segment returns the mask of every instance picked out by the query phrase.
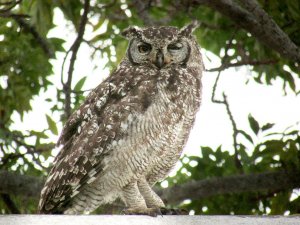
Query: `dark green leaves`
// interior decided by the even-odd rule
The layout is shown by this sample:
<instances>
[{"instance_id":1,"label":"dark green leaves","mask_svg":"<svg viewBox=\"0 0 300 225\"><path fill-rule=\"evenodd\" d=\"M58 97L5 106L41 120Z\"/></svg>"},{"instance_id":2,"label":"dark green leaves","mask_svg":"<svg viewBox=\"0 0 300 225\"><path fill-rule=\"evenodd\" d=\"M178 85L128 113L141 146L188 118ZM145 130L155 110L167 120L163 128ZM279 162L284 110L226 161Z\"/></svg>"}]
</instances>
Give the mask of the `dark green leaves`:
<instances>
[{"instance_id":1,"label":"dark green leaves","mask_svg":"<svg viewBox=\"0 0 300 225\"><path fill-rule=\"evenodd\" d=\"M0 29L3 33L3 41L0 41L0 76L5 76L7 80L7 88L0 87L0 109L5 111L5 117L3 122L8 126L10 122L10 116L14 110L22 115L26 111L31 110L30 100L39 93L42 88L46 88L51 84L48 80L48 76L52 73L52 66L48 60L49 59L39 44L37 43L35 38L29 33L19 28L19 25L12 20L6 19L0 19ZM7 27L8 23L12 27Z\"/></svg>"},{"instance_id":2,"label":"dark green leaves","mask_svg":"<svg viewBox=\"0 0 300 225\"><path fill-rule=\"evenodd\" d=\"M287 132L275 133L278 139L274 139L270 132L274 124L266 123L260 130L260 135L264 137L261 142L253 143L252 138L244 131L239 131L247 140L251 142L251 146L244 138L238 144L238 158L242 166L243 174L250 174L271 171L291 170L294 171L300 169L300 144L299 131L295 130L296 127L291 128L292 130ZM233 212L236 214L253 214L257 215L268 214L283 214L287 209L290 210L291 214L296 213L300 205L299 198L293 201L289 200L293 190L282 190L282 191L273 193L263 192L220 195L193 201L182 206L189 210L194 210L196 214L229 214ZM240 170L236 163L236 158L233 149L222 149L221 147L214 149L207 147L202 147L199 156L184 156L181 160L182 165L175 177L168 178L169 187L170 186L187 182L191 180L200 180L227 176L239 174ZM252 116L251 119L252 123L255 123L255 131L258 132L256 121Z\"/></svg>"}]
</instances>

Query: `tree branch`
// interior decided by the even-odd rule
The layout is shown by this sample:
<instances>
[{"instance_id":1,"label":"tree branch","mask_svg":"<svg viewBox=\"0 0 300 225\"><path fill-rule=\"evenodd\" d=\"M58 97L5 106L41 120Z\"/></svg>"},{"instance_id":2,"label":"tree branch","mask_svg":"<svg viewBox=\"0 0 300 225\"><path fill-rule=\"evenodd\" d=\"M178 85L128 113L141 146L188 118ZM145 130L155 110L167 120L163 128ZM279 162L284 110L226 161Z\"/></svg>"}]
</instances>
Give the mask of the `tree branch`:
<instances>
[{"instance_id":1,"label":"tree branch","mask_svg":"<svg viewBox=\"0 0 300 225\"><path fill-rule=\"evenodd\" d=\"M219 177L196 181L192 181L165 189L156 189L157 193L168 203L178 203L186 199L196 200L222 194L250 192L269 191L276 192L298 188L300 187L300 171L278 171L276 172L267 172L256 174L250 174L236 175L225 177ZM41 178L25 175L20 175L18 173L0 170L0 193L3 193L13 195L21 195L26 197L39 198L41 189L44 182Z\"/></svg>"},{"instance_id":2,"label":"tree branch","mask_svg":"<svg viewBox=\"0 0 300 225\"><path fill-rule=\"evenodd\" d=\"M300 187L300 172L298 171L286 172L288 171L280 171L278 172L268 172L257 174L238 175L226 177L214 178L197 181L191 181L187 183L178 185L165 189L159 190L158 193L166 202L171 203L178 203L186 199L197 200L217 195L226 194L233 194L248 192L271 191L278 192L284 190L288 190Z\"/></svg>"},{"instance_id":3,"label":"tree branch","mask_svg":"<svg viewBox=\"0 0 300 225\"><path fill-rule=\"evenodd\" d=\"M300 51L299 47L294 44L287 35L274 21L258 4L255 0L239 0L245 5L245 9L240 6L235 2L231 0L196 0L193 2L199 5L204 4L216 10L223 15L229 18L234 22L240 27L246 30L252 34L258 40L267 46L276 51L282 56L286 58L295 62L300 62Z\"/></svg>"},{"instance_id":4,"label":"tree branch","mask_svg":"<svg viewBox=\"0 0 300 225\"><path fill-rule=\"evenodd\" d=\"M84 9L79 26L78 33L77 37L74 42L67 54L71 51L72 51L68 73L68 77L66 83L63 83L63 88L65 95L65 107L64 111L66 119L71 115L71 87L75 62L76 60L78 51L81 44L83 40L83 36L85 31L85 27L88 19L88 15L90 7L90 0L85 0L84 3Z\"/></svg>"},{"instance_id":5,"label":"tree branch","mask_svg":"<svg viewBox=\"0 0 300 225\"><path fill-rule=\"evenodd\" d=\"M4 170L0 170L0 193L2 193L12 195L21 195L27 197L39 198L40 193L42 186L44 182L43 179L37 177L25 175L22 175L15 172L12 172Z\"/></svg>"}]
</instances>

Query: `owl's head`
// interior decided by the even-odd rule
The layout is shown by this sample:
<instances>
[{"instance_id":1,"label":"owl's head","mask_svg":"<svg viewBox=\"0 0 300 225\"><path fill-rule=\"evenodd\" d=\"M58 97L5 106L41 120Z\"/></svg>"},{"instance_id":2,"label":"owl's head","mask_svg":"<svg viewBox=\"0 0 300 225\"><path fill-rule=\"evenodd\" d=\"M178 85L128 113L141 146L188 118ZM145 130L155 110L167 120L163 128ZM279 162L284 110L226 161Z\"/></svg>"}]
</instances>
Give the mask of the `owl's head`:
<instances>
[{"instance_id":1,"label":"owl's head","mask_svg":"<svg viewBox=\"0 0 300 225\"><path fill-rule=\"evenodd\" d=\"M197 28L198 24L194 22L186 26L181 29L174 27L167 27L163 26L159 27L150 27L144 28L134 27L130 27L123 31L122 35L129 39L129 45L127 51L127 57L130 62L135 65L140 65L153 66L159 69L161 69L176 65L182 66L186 66L188 62L192 52L197 51L199 47L195 47L195 42L192 36L192 32Z\"/></svg>"}]
</instances>

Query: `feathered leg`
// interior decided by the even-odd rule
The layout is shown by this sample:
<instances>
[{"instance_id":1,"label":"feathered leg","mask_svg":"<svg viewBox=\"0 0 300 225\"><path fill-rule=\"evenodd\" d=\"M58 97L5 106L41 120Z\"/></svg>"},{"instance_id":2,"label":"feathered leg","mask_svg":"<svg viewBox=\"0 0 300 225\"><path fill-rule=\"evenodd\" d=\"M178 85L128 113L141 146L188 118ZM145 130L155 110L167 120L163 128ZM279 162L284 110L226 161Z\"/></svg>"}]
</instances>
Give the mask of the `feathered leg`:
<instances>
[{"instance_id":1,"label":"feathered leg","mask_svg":"<svg viewBox=\"0 0 300 225\"><path fill-rule=\"evenodd\" d=\"M132 215L145 215L156 216L160 214L160 210L157 208L148 208L147 206L144 198L140 192L136 181L131 183L130 183L122 189L122 197L125 203L128 208L123 211L125 214Z\"/></svg>"},{"instance_id":2,"label":"feathered leg","mask_svg":"<svg viewBox=\"0 0 300 225\"><path fill-rule=\"evenodd\" d=\"M164 208L165 206L164 202L162 200L152 189L144 177L143 179L139 180L137 184L138 184L138 187L141 194L144 197L147 207L154 208Z\"/></svg>"},{"instance_id":3,"label":"feathered leg","mask_svg":"<svg viewBox=\"0 0 300 225\"><path fill-rule=\"evenodd\" d=\"M144 198L147 206L150 208L155 208L159 209L160 213L164 215L187 215L188 213L189 212L183 209L171 209L167 208L161 198L153 191L151 187L148 183L146 179L145 178L138 181L138 187L141 194Z\"/></svg>"}]
</instances>

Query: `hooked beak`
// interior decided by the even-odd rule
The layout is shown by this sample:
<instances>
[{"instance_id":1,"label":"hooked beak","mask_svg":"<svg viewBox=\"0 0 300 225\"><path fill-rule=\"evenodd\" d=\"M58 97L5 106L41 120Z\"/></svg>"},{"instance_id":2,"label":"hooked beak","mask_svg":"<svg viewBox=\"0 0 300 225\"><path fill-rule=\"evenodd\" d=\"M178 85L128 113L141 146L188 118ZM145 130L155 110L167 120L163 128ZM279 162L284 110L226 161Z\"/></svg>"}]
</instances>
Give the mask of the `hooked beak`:
<instances>
[{"instance_id":1,"label":"hooked beak","mask_svg":"<svg viewBox=\"0 0 300 225\"><path fill-rule=\"evenodd\" d=\"M160 69L164 66L165 62L164 61L164 56L161 50L158 50L157 54L156 55L155 65Z\"/></svg>"}]
</instances>

